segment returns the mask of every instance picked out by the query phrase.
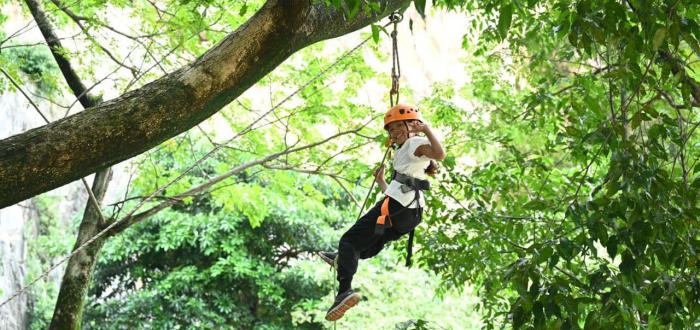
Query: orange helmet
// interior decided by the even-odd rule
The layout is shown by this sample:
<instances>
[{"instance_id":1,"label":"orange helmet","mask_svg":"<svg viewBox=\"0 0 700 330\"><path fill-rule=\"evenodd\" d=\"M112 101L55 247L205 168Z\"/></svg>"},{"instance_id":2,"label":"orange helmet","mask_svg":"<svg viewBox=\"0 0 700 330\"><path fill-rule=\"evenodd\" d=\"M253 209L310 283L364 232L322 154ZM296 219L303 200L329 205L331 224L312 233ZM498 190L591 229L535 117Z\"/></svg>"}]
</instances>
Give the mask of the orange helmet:
<instances>
[{"instance_id":1,"label":"orange helmet","mask_svg":"<svg viewBox=\"0 0 700 330\"><path fill-rule=\"evenodd\" d=\"M417 107L411 105L399 103L394 106L386 112L384 119L384 128L386 129L387 125L392 122L398 121L409 120L418 120L423 122L422 116L421 116Z\"/></svg>"}]
</instances>

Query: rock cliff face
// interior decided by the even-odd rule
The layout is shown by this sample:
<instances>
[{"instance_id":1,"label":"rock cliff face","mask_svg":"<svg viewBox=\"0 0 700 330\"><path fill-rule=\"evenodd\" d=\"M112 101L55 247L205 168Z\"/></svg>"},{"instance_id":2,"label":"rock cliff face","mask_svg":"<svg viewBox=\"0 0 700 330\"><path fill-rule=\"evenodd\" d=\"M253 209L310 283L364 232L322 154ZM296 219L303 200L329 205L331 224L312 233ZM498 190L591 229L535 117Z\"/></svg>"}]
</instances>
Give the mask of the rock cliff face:
<instances>
[{"instance_id":1,"label":"rock cliff face","mask_svg":"<svg viewBox=\"0 0 700 330\"><path fill-rule=\"evenodd\" d=\"M20 206L13 206L0 210L0 300L4 300L19 288L24 279L26 270L23 263L26 253L26 244L24 235L23 235L26 213ZM24 329L27 324L27 295L22 295L8 304L0 308L0 329Z\"/></svg>"},{"instance_id":2,"label":"rock cliff face","mask_svg":"<svg viewBox=\"0 0 700 330\"><path fill-rule=\"evenodd\" d=\"M27 229L28 220L31 216L31 208L26 201L0 210L0 301L4 301L9 296L19 289L24 281L26 274L25 262L27 254L27 247L25 233ZM31 109L27 109L27 104L19 93L5 93L0 96L0 139L22 132L34 127L41 125L41 117ZM25 329L28 322L28 295L22 295L0 308L0 329Z\"/></svg>"},{"instance_id":3,"label":"rock cliff face","mask_svg":"<svg viewBox=\"0 0 700 330\"><path fill-rule=\"evenodd\" d=\"M34 200L30 199L0 210L0 303L12 295L25 283L38 274L33 274L28 279L28 269L27 264L30 258L28 244L36 235L39 216L39 211ZM43 121L39 115L19 92L7 92L0 95L0 139L43 125ZM32 301L31 297L26 294L22 294L4 306L0 308L0 330L27 329L29 324L29 314ZM85 199L78 184L74 183L55 190L46 194L60 197L55 213L59 216L60 223L66 224L65 228L72 228L67 224L73 216L82 209ZM44 104L39 104L43 111L51 120L53 111L57 114L62 112ZM51 273L49 280L59 285L62 272L60 268ZM65 235L73 235L69 231Z\"/></svg>"}]
</instances>

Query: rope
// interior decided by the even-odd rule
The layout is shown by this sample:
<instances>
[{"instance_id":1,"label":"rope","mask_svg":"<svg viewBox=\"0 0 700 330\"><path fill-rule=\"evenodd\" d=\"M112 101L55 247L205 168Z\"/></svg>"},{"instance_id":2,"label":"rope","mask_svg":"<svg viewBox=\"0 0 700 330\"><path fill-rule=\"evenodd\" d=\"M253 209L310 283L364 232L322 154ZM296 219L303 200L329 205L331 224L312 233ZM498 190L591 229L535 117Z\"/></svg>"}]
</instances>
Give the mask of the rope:
<instances>
[{"instance_id":1,"label":"rope","mask_svg":"<svg viewBox=\"0 0 700 330\"><path fill-rule=\"evenodd\" d=\"M390 22L383 27L393 24L393 30L391 34L392 42L392 71L391 69L392 85L389 95L390 105L392 107L399 101L399 89L400 67L398 50L397 39L397 24L402 21L403 17L401 13L397 12L394 12L389 15ZM373 189L376 180L373 180L371 185L364 200L357 218L358 220L362 215L368 199ZM392 147L389 145L381 161L380 166L383 165ZM394 101L393 95L397 95Z\"/></svg>"},{"instance_id":2,"label":"rope","mask_svg":"<svg viewBox=\"0 0 700 330\"><path fill-rule=\"evenodd\" d=\"M84 243L79 246L69 254L51 266L39 276L23 287L1 303L0 308L19 296L41 279L46 278L50 272L71 258L125 220L129 218L141 207L155 196L183 178L188 173L195 168L199 167L202 163L231 142L242 135L250 131L255 124L274 111L287 101L300 92L337 65L344 59L368 42L373 37L369 36L356 46L342 55L335 61L294 91L233 137L221 144L217 145L192 165L186 169L174 179L162 186L148 196L139 203L126 215L120 219L114 222ZM386 27L394 22L392 21L383 26Z\"/></svg>"},{"instance_id":3,"label":"rope","mask_svg":"<svg viewBox=\"0 0 700 330\"><path fill-rule=\"evenodd\" d=\"M376 177L375 180L373 180L371 185L364 200L359 213L357 220L359 220L362 215L367 202L370 195L376 182ZM377 168L381 167L384 163L392 147L388 147L383 157L379 167Z\"/></svg>"},{"instance_id":4,"label":"rope","mask_svg":"<svg viewBox=\"0 0 700 330\"><path fill-rule=\"evenodd\" d=\"M393 24L393 30L391 34L392 42L392 71L391 75L392 79L392 86L389 95L390 103L392 107L398 102L399 96L399 88L400 68L397 43L397 25L404 17L398 12L394 12L389 16L390 22L383 26L386 28L389 24ZM376 182L376 176L367 192L366 196L361 207L356 221L362 217L365 207ZM390 144L383 156L383 157L377 170L383 165L392 148ZM335 275L338 270L331 266L331 274ZM337 319L333 323L333 329L337 329ZM331 299L331 305L334 301L334 297L332 294ZM394 103L394 95L396 95L396 99ZM333 280L335 280L335 276L334 276Z\"/></svg>"},{"instance_id":5,"label":"rope","mask_svg":"<svg viewBox=\"0 0 700 330\"><path fill-rule=\"evenodd\" d=\"M398 23L402 21L403 17L399 12L395 12L390 15L391 24L393 24L393 30L391 34L392 42L392 68L391 72L392 82L392 86L389 94L390 104L391 107L398 103L399 99L399 79L401 75L400 69L400 65L397 41L397 33L398 35L397 27Z\"/></svg>"}]
</instances>

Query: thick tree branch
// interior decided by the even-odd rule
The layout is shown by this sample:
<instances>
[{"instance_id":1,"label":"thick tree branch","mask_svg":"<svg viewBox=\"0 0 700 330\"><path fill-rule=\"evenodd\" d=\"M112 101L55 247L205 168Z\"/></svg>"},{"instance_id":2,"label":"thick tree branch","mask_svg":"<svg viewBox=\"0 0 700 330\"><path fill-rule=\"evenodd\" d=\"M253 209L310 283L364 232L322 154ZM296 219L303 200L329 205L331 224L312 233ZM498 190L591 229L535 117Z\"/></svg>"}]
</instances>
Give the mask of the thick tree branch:
<instances>
[{"instance_id":1,"label":"thick tree branch","mask_svg":"<svg viewBox=\"0 0 700 330\"><path fill-rule=\"evenodd\" d=\"M384 0L382 13L374 14L360 13L351 19L344 19L343 13L321 3L312 4L307 0L270 0L248 21L192 63L136 90L127 93L118 98L101 104L90 111L82 112L50 124L0 141L0 208L7 206L52 189L139 154L192 127L210 116L234 99L296 51L318 41L347 34L377 21L391 12L409 4L410 0Z\"/></svg>"},{"instance_id":2,"label":"thick tree branch","mask_svg":"<svg viewBox=\"0 0 700 330\"><path fill-rule=\"evenodd\" d=\"M49 329L75 329L82 319L83 303L92 274L92 270L97 259L98 254L105 240L104 238L96 241L86 248L70 258L63 276L53 315ZM102 202L111 178L111 167L96 173L93 183L91 197L92 202L88 201L83 216L75 243L74 249L81 245L94 236L105 223L104 219L99 206Z\"/></svg>"}]
</instances>

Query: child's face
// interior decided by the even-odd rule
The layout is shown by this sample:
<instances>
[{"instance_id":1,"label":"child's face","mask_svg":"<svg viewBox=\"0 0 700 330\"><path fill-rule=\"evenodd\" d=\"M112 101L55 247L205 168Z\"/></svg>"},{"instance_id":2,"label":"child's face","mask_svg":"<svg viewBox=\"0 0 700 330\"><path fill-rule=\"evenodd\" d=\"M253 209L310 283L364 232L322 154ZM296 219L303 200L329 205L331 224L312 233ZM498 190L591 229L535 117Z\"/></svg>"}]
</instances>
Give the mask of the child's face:
<instances>
[{"instance_id":1,"label":"child's face","mask_svg":"<svg viewBox=\"0 0 700 330\"><path fill-rule=\"evenodd\" d=\"M392 122L387 125L387 129L389 136L394 142L398 144L402 144L410 137L414 135L413 133L409 133L409 129L413 127L413 120L408 121L398 121Z\"/></svg>"}]
</instances>

